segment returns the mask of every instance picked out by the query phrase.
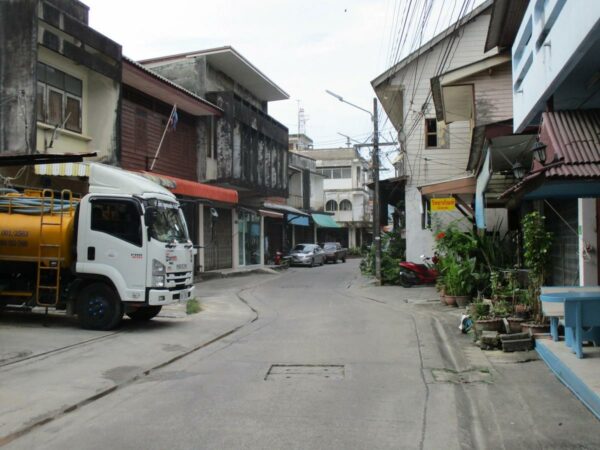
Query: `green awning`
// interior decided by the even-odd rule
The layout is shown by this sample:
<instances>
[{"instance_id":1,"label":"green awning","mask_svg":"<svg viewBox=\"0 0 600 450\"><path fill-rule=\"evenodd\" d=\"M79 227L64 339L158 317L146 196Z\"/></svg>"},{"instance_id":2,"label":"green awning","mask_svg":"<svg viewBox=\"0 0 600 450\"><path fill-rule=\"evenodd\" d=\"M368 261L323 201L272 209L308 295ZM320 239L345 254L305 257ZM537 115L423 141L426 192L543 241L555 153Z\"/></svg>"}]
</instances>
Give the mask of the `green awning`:
<instances>
[{"instance_id":1,"label":"green awning","mask_svg":"<svg viewBox=\"0 0 600 450\"><path fill-rule=\"evenodd\" d=\"M312 217L314 221L319 227L330 228L341 228L341 226L335 221L331 215L312 213Z\"/></svg>"}]
</instances>

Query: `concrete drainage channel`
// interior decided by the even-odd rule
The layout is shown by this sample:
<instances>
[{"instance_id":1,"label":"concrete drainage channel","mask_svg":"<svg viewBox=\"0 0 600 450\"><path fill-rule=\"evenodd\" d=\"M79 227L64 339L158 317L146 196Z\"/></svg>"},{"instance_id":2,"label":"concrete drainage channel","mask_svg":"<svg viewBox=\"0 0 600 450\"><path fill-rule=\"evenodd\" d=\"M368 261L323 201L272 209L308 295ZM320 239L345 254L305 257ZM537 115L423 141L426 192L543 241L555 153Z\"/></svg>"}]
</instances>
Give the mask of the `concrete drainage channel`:
<instances>
[{"instance_id":1,"label":"concrete drainage channel","mask_svg":"<svg viewBox=\"0 0 600 450\"><path fill-rule=\"evenodd\" d=\"M493 378L491 373L488 369L482 368L484 369L470 369L462 371L457 371L449 369L431 369L424 371L428 383L445 383L460 384L483 383L489 384L493 383Z\"/></svg>"},{"instance_id":2,"label":"concrete drainage channel","mask_svg":"<svg viewBox=\"0 0 600 450\"><path fill-rule=\"evenodd\" d=\"M302 379L343 380L345 377L345 365L302 365L280 364L275 364L271 366L264 379L266 381L293 380Z\"/></svg>"}]
</instances>

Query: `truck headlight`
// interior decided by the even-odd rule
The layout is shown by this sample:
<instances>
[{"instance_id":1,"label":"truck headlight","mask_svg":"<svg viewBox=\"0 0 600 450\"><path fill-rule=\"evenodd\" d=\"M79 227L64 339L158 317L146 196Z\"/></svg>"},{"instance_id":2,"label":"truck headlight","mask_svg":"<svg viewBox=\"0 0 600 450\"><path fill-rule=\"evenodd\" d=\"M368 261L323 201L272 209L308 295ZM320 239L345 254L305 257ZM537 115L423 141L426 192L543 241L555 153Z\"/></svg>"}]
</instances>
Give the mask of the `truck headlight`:
<instances>
[{"instance_id":1,"label":"truck headlight","mask_svg":"<svg viewBox=\"0 0 600 450\"><path fill-rule=\"evenodd\" d=\"M164 264L157 260L153 258L152 265L152 285L156 287L164 287L166 283L166 268Z\"/></svg>"}]
</instances>

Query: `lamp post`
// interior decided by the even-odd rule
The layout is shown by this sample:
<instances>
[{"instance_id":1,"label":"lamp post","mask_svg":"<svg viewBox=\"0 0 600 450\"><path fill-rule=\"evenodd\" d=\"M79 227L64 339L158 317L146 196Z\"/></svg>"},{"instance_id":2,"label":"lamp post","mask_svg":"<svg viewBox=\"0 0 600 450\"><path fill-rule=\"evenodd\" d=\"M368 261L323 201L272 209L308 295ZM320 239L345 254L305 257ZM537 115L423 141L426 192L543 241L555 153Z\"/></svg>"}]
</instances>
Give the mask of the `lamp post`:
<instances>
[{"instance_id":1,"label":"lamp post","mask_svg":"<svg viewBox=\"0 0 600 450\"><path fill-rule=\"evenodd\" d=\"M325 92L342 102L354 107L369 114L372 120L374 129L373 140L373 147L372 162L374 187L373 210L373 238L375 245L375 276L378 285L381 285L381 247L380 226L379 195L379 147L378 122L377 99L373 98L373 113L366 109L347 101L341 96L330 91L326 90Z\"/></svg>"}]
</instances>

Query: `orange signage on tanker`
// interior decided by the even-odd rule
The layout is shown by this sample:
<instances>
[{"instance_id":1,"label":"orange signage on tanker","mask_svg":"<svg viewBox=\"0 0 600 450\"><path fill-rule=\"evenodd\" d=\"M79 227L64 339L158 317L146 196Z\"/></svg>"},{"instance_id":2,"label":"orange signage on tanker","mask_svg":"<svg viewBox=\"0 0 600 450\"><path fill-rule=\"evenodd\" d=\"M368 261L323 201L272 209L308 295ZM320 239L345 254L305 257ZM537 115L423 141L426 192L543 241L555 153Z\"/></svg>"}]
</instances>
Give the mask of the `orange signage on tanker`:
<instances>
[{"instance_id":1,"label":"orange signage on tanker","mask_svg":"<svg viewBox=\"0 0 600 450\"><path fill-rule=\"evenodd\" d=\"M455 209L455 198L451 197L446 198L433 198L430 200L431 212L440 211L451 211Z\"/></svg>"}]
</instances>

